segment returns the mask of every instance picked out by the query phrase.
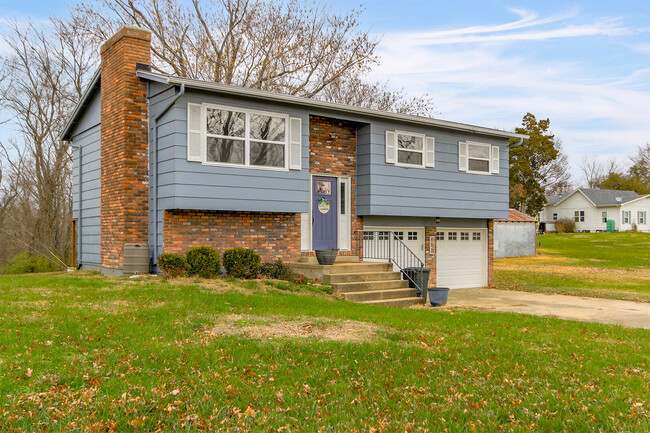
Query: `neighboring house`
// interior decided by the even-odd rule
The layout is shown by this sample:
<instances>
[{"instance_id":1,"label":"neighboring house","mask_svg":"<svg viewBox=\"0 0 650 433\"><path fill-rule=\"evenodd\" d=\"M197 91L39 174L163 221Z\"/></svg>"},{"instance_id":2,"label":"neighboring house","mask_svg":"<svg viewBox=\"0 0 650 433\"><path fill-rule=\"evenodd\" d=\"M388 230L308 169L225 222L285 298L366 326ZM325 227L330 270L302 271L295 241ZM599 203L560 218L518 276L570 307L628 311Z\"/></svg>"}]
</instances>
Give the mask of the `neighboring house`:
<instances>
[{"instance_id":1,"label":"neighboring house","mask_svg":"<svg viewBox=\"0 0 650 433\"><path fill-rule=\"evenodd\" d=\"M640 195L633 191L603 190L583 188L578 188L570 193L564 194L547 196L547 204L540 214L540 222L545 223L547 231L555 231L554 222L560 219L570 219L576 222L576 231L606 231L608 219L614 221L615 231L629 231L635 228L640 231L650 232L650 225L647 220L650 213L650 195Z\"/></svg>"},{"instance_id":2,"label":"neighboring house","mask_svg":"<svg viewBox=\"0 0 650 433\"><path fill-rule=\"evenodd\" d=\"M494 222L494 258L500 258L536 255L536 243L537 221L528 215L510 208L508 219L496 219Z\"/></svg>"},{"instance_id":3,"label":"neighboring house","mask_svg":"<svg viewBox=\"0 0 650 433\"><path fill-rule=\"evenodd\" d=\"M74 216L77 226L78 262L81 269L99 269L105 274L122 275L125 243L148 244L152 271L156 271L157 256L164 252L180 252L197 245L211 245L221 250L238 246L255 249L263 260L295 261L317 249L339 248L342 255L364 256L363 245L380 239L383 231L391 231L432 270L431 284L459 287L486 286L492 275L492 220L508 216L509 143L526 136L504 131L429 118L392 113L165 75L150 71L150 33L134 27L123 27L101 47L102 65L61 137L74 148Z\"/></svg>"}]
</instances>

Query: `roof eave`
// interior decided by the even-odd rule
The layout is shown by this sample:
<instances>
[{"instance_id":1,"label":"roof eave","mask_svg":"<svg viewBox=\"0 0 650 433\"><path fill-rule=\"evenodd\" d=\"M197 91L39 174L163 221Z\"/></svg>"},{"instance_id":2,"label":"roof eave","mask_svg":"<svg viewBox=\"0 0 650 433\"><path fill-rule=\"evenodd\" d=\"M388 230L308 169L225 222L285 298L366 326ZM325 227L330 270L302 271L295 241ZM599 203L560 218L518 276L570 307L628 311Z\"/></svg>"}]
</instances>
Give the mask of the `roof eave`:
<instances>
[{"instance_id":1,"label":"roof eave","mask_svg":"<svg viewBox=\"0 0 650 433\"><path fill-rule=\"evenodd\" d=\"M188 88L200 89L256 98L261 98L280 102L311 106L326 109L350 112L369 116L429 125L447 129L460 130L485 135L505 138L526 139L527 135L489 128L454 122L417 116L371 109L289 95L210 82L166 75L147 71L140 70L136 72L139 78L172 85L184 85Z\"/></svg>"},{"instance_id":2,"label":"roof eave","mask_svg":"<svg viewBox=\"0 0 650 433\"><path fill-rule=\"evenodd\" d=\"M79 119L90 103L92 99L100 87L101 73L101 68L98 68L93 77L89 85L75 109L72 115L66 124L59 140L64 141L70 141L72 132L77 125Z\"/></svg>"}]
</instances>

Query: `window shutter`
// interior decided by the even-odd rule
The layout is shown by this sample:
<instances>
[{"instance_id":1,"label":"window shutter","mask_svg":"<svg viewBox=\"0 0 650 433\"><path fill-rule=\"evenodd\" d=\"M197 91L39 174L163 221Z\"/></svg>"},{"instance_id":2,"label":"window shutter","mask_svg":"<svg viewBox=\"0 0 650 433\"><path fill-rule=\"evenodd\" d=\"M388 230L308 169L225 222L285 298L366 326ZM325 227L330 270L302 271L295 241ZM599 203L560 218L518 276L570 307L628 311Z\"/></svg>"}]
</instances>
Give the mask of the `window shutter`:
<instances>
[{"instance_id":1,"label":"window shutter","mask_svg":"<svg viewBox=\"0 0 650 433\"><path fill-rule=\"evenodd\" d=\"M426 137L425 140L426 143L425 148L425 167L435 167L435 137Z\"/></svg>"},{"instance_id":2,"label":"window shutter","mask_svg":"<svg viewBox=\"0 0 650 433\"><path fill-rule=\"evenodd\" d=\"M301 170L301 161L302 155L301 151L302 143L302 137L301 133L302 119L300 118L290 118L289 148L289 168L292 170Z\"/></svg>"},{"instance_id":3,"label":"window shutter","mask_svg":"<svg viewBox=\"0 0 650 433\"><path fill-rule=\"evenodd\" d=\"M390 164L394 164L396 161L396 133L392 131L386 131L386 163Z\"/></svg>"},{"instance_id":4,"label":"window shutter","mask_svg":"<svg viewBox=\"0 0 650 433\"><path fill-rule=\"evenodd\" d=\"M468 168L468 150L467 143L465 142L459 142L459 171L467 172Z\"/></svg>"},{"instance_id":5,"label":"window shutter","mask_svg":"<svg viewBox=\"0 0 650 433\"><path fill-rule=\"evenodd\" d=\"M190 161L202 162L203 158L203 137L201 125L202 121L202 104L197 104L189 103L187 111L188 115L187 122L188 126L187 143L187 160Z\"/></svg>"},{"instance_id":6,"label":"window shutter","mask_svg":"<svg viewBox=\"0 0 650 433\"><path fill-rule=\"evenodd\" d=\"M491 168L491 172L497 174L499 173L499 164L500 160L499 155L499 147L497 146L492 146L492 155Z\"/></svg>"}]
</instances>

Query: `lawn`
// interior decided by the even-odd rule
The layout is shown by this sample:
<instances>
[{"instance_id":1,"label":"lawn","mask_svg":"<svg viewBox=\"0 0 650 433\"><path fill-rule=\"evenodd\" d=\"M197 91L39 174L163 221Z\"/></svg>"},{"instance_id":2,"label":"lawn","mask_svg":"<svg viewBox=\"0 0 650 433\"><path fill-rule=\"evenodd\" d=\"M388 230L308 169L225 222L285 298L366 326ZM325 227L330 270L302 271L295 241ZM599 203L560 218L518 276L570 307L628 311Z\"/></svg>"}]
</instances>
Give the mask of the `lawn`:
<instances>
[{"instance_id":1,"label":"lawn","mask_svg":"<svg viewBox=\"0 0 650 433\"><path fill-rule=\"evenodd\" d=\"M504 289L614 298L650 302L650 234L623 232L619 233L551 234L537 236L538 246L537 256L500 259L495 260L495 287Z\"/></svg>"},{"instance_id":2,"label":"lawn","mask_svg":"<svg viewBox=\"0 0 650 433\"><path fill-rule=\"evenodd\" d=\"M540 317L473 311L436 311L432 309L398 309L349 303L326 293L302 292L287 284L269 285L261 281L137 280L106 278L86 273L21 276L0 276L0 410L0 430L95 431L229 431L298 432L495 431L637 432L650 431L650 331Z\"/></svg>"}]
</instances>

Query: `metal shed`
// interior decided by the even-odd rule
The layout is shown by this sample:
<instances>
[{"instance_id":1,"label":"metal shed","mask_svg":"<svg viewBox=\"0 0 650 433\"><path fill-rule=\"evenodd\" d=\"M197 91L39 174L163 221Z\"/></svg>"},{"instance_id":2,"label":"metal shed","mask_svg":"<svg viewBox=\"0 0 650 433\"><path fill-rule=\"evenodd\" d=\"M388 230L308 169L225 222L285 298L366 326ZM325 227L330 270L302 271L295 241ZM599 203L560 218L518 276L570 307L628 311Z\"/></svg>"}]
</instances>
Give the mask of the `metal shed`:
<instances>
[{"instance_id":1,"label":"metal shed","mask_svg":"<svg viewBox=\"0 0 650 433\"><path fill-rule=\"evenodd\" d=\"M537 221L528 215L513 209L509 209L509 219L494 219L494 257L499 258L525 256L536 254L536 229Z\"/></svg>"}]
</instances>

